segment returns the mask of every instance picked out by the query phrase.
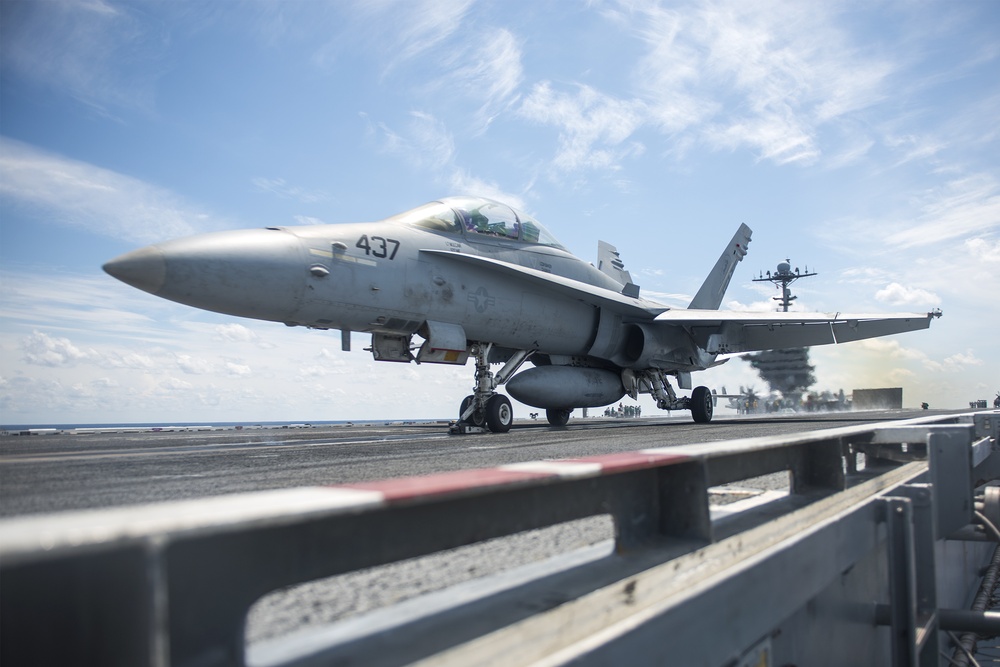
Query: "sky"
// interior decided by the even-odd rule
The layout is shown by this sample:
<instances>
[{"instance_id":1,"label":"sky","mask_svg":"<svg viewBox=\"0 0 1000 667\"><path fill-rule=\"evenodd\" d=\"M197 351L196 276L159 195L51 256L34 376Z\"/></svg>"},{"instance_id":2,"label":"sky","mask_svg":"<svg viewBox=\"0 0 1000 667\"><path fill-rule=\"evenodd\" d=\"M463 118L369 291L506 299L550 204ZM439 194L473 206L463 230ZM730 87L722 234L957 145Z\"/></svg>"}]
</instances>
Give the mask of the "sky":
<instances>
[{"instance_id":1,"label":"sky","mask_svg":"<svg viewBox=\"0 0 1000 667\"><path fill-rule=\"evenodd\" d=\"M579 257L595 262L598 239L615 244L645 297L685 307L741 222L754 229L750 251L736 272L723 308L772 311L775 287L751 279L785 259L819 274L793 284L796 311L945 313L927 331L810 350L820 391L902 386L904 407L962 408L1000 392L1000 2L804 2L449 0L226 1L2 0L0 4L0 424L453 418L473 383L473 367L375 363L356 333L352 352L341 352L339 334L218 315L167 302L119 283L99 269L106 260L143 245L190 234L227 229L374 221L447 195L472 194L497 198L532 214ZM715 389L765 386L745 361L734 359L694 378ZM534 410L515 402L516 417Z\"/></svg>"}]
</instances>

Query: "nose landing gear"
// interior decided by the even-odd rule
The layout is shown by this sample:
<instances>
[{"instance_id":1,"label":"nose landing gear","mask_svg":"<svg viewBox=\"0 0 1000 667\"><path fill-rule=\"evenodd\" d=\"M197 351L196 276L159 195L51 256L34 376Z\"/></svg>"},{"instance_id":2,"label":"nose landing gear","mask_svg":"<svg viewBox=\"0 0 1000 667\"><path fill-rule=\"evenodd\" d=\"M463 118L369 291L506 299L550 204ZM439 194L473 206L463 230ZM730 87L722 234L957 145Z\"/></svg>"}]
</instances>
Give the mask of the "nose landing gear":
<instances>
[{"instance_id":1,"label":"nose landing gear","mask_svg":"<svg viewBox=\"0 0 1000 667\"><path fill-rule=\"evenodd\" d=\"M490 371L489 356L492 344L473 343L472 352L475 358L475 383L474 393L466 397L461 403L459 420L450 427L450 432L454 434L482 433L488 431L495 433L507 433L513 425L513 410L509 399L502 394L496 392L496 388L507 381L510 377L533 352L526 350L517 351L513 354L499 372L495 375Z\"/></svg>"}]
</instances>

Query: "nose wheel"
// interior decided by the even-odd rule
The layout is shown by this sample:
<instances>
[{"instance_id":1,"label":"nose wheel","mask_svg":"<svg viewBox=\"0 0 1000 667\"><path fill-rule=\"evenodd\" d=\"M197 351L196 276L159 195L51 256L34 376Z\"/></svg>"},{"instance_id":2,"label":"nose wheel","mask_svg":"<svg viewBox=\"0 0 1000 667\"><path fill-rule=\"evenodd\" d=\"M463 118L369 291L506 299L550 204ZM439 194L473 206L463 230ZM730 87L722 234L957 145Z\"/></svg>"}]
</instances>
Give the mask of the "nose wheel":
<instances>
[{"instance_id":1,"label":"nose wheel","mask_svg":"<svg viewBox=\"0 0 1000 667\"><path fill-rule=\"evenodd\" d=\"M462 400L459 413L460 417L460 422L479 428L483 428L486 423L486 415L485 410L478 406L473 407L471 413L464 417L471 406L474 406L476 399L475 395L470 395Z\"/></svg>"},{"instance_id":2,"label":"nose wheel","mask_svg":"<svg viewBox=\"0 0 1000 667\"><path fill-rule=\"evenodd\" d=\"M484 408L476 405L476 395L471 395L462 400L460 411L460 417L458 425L463 433L483 432L487 429L494 433L506 433L511 429L513 422L513 410L509 399L502 394L494 393L488 397Z\"/></svg>"},{"instance_id":3,"label":"nose wheel","mask_svg":"<svg viewBox=\"0 0 1000 667\"><path fill-rule=\"evenodd\" d=\"M519 351L513 354L496 376L490 371L489 353L492 346L488 344L474 344L472 351L475 357L476 367L475 376L476 382L474 393L464 398L460 407L458 422L451 429L451 433L472 433L489 431L495 433L507 433L513 425L513 410L509 399L502 394L496 392L496 388L510 377L531 354L531 351Z\"/></svg>"},{"instance_id":4,"label":"nose wheel","mask_svg":"<svg viewBox=\"0 0 1000 667\"><path fill-rule=\"evenodd\" d=\"M508 398L501 394L495 394L488 399L486 406L486 422L489 429L495 433L504 433L509 431L513 423L513 412L511 404Z\"/></svg>"}]
</instances>

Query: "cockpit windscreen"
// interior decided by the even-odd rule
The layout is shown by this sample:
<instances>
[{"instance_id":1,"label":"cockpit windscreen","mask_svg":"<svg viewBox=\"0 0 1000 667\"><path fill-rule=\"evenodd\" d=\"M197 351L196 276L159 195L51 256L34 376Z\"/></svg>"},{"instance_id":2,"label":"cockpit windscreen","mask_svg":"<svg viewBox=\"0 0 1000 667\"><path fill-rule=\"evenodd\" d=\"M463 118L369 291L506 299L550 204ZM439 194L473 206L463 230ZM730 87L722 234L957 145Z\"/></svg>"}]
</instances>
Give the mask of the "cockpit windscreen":
<instances>
[{"instance_id":1,"label":"cockpit windscreen","mask_svg":"<svg viewBox=\"0 0 1000 667\"><path fill-rule=\"evenodd\" d=\"M457 232L464 228L467 234L548 246L558 248L564 248L548 230L531 217L518 212L506 205L489 199L472 197L453 197L443 199L439 202L433 202L390 218L391 220L444 232Z\"/></svg>"}]
</instances>

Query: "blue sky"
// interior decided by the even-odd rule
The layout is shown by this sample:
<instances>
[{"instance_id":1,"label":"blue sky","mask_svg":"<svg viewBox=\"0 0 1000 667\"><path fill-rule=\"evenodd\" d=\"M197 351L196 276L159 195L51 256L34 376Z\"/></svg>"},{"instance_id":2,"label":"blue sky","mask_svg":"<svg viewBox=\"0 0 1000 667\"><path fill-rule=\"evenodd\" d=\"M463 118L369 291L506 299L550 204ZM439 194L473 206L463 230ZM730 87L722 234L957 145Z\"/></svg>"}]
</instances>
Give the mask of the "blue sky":
<instances>
[{"instance_id":1,"label":"blue sky","mask_svg":"<svg viewBox=\"0 0 1000 667\"><path fill-rule=\"evenodd\" d=\"M1000 391L1000 156L1000 2L731 2L434 0L155 2L2 0L0 14L0 417L3 423L288 420L451 417L472 385L472 369L374 363L357 334L353 353L340 352L339 335L204 313L138 292L101 273L102 262L141 245L192 233L235 228L376 220L446 195L478 194L502 199L533 214L576 254L593 262L599 238L616 244L645 296L685 306L741 221L754 229L753 243L726 296L728 309L769 310L774 290L750 279L785 258L820 275L794 284L798 310L854 312L945 311L929 331L811 350L820 389L902 386L908 406L961 407ZM711 387L764 386L747 364L736 359L697 378Z\"/></svg>"}]
</instances>

